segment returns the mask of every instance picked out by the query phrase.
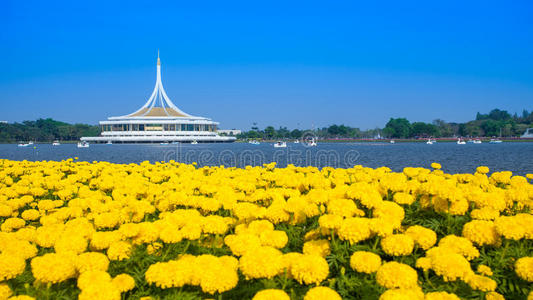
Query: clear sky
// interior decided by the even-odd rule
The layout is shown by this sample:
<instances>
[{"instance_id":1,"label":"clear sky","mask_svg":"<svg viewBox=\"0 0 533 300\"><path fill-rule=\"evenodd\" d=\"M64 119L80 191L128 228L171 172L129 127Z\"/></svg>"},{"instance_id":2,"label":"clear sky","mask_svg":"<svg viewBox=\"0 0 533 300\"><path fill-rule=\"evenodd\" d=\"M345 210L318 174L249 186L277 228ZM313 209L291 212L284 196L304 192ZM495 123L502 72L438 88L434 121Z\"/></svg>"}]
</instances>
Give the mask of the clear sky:
<instances>
[{"instance_id":1,"label":"clear sky","mask_svg":"<svg viewBox=\"0 0 533 300\"><path fill-rule=\"evenodd\" d=\"M533 1L207 1L36 1L2 0L0 4L0 120L18 121L49 117L63 121L95 124L108 117L130 113L142 106L149 96L155 82L157 48L161 51L163 83L168 95L179 108L191 114L209 117L221 123L220 128L249 129L254 121L262 128L269 125L299 128L321 127L336 123L368 129L383 126L390 117L405 117L412 121L431 121L437 118L457 122L472 120L477 111L484 112L497 108L519 113L525 108L533 111Z\"/></svg>"}]
</instances>

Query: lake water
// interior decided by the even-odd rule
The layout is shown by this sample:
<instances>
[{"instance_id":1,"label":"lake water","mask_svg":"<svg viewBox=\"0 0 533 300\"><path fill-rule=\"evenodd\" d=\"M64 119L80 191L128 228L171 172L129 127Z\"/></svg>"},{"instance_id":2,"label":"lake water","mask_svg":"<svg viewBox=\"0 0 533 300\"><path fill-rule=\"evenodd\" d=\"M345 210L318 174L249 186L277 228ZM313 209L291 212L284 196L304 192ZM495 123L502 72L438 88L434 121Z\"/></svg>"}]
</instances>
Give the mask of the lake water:
<instances>
[{"instance_id":1,"label":"lake water","mask_svg":"<svg viewBox=\"0 0 533 300\"><path fill-rule=\"evenodd\" d=\"M248 165L259 165L275 161L281 167L290 163L300 166L313 166L322 167L327 166L347 168L356 165L374 167L386 166L397 172L408 166L415 167L429 167L432 161L441 163L444 171L452 173L472 173L478 165L486 165L493 171L509 170L521 175L533 172L533 142L505 143L498 144L474 144L458 145L454 143L437 143L433 145L422 143L319 143L317 147L307 147L301 144L288 143L287 148L274 148L271 142L258 145L243 143L217 144L186 144L170 145L148 144L93 144L88 148L79 148L74 144L65 144L58 146L43 144L22 148L12 144L0 144L0 158L15 160L63 160L76 157L83 161L106 161L116 163L139 163L143 161L166 161L173 160L186 163L197 162L200 166L211 165L221 165L242 167Z\"/></svg>"}]
</instances>

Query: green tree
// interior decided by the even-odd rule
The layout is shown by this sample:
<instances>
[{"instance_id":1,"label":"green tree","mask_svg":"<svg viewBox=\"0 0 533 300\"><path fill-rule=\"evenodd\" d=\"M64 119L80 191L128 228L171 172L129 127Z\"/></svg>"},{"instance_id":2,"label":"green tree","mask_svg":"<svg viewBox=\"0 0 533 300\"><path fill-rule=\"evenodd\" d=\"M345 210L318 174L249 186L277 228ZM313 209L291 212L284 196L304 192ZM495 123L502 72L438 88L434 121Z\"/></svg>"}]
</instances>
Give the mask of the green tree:
<instances>
[{"instance_id":1,"label":"green tree","mask_svg":"<svg viewBox=\"0 0 533 300\"><path fill-rule=\"evenodd\" d=\"M408 138L410 135L411 129L411 125L409 121L405 118L391 118L386 125L384 129L384 133L388 136L396 138Z\"/></svg>"},{"instance_id":2,"label":"green tree","mask_svg":"<svg viewBox=\"0 0 533 300\"><path fill-rule=\"evenodd\" d=\"M499 136L500 132L500 128L502 128L502 126L499 121L491 120L489 119L482 123L480 127L484 130L485 136Z\"/></svg>"},{"instance_id":3,"label":"green tree","mask_svg":"<svg viewBox=\"0 0 533 300\"><path fill-rule=\"evenodd\" d=\"M294 139L298 139L302 137L302 132L300 130L296 129L295 129L291 131L290 136Z\"/></svg>"},{"instance_id":4,"label":"green tree","mask_svg":"<svg viewBox=\"0 0 533 300\"><path fill-rule=\"evenodd\" d=\"M72 140L79 140L80 137L85 136L97 136L100 132L99 126L95 126L83 124L77 124L73 125L48 118L49 119L39 119L35 121L23 121L22 123L4 124L0 127L0 142L32 141L41 142L50 142L53 140L57 139L65 141Z\"/></svg>"},{"instance_id":5,"label":"green tree","mask_svg":"<svg viewBox=\"0 0 533 300\"><path fill-rule=\"evenodd\" d=\"M505 110L493 109L493 111L492 109L488 115L488 118L492 120L506 120L511 119L511 115L506 111Z\"/></svg>"},{"instance_id":6,"label":"green tree","mask_svg":"<svg viewBox=\"0 0 533 300\"><path fill-rule=\"evenodd\" d=\"M437 119L432 122L437 128L437 136L442 137L450 137L454 135L454 129L450 123L448 123L441 119Z\"/></svg>"},{"instance_id":7,"label":"green tree","mask_svg":"<svg viewBox=\"0 0 533 300\"><path fill-rule=\"evenodd\" d=\"M411 136L426 137L432 136L436 136L438 132L438 128L435 125L422 122L413 122L411 126Z\"/></svg>"},{"instance_id":8,"label":"green tree","mask_svg":"<svg viewBox=\"0 0 533 300\"><path fill-rule=\"evenodd\" d=\"M264 129L265 138L267 139L271 139L275 136L276 132L275 128L273 126L269 126Z\"/></svg>"}]
</instances>

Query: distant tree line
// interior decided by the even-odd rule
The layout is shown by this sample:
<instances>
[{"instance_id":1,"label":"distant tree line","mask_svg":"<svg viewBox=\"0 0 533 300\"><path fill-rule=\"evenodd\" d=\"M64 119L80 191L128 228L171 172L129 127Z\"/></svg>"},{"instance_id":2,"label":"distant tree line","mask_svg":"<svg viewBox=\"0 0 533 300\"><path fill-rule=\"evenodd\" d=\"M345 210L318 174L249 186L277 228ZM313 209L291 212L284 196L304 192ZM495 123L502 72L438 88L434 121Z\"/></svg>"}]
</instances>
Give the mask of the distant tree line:
<instances>
[{"instance_id":1,"label":"distant tree line","mask_svg":"<svg viewBox=\"0 0 533 300\"><path fill-rule=\"evenodd\" d=\"M242 132L237 138L244 139L297 139L307 136L315 136L326 139L359 138L375 138L379 136L390 138L416 138L439 137L454 137L459 136L466 137L519 136L528 128L533 127L533 112L524 110L520 116L516 113L512 115L504 110L494 109L487 114L477 113L476 119L465 123L449 123L440 119L436 119L432 123L418 122L411 122L405 118L391 118L384 127L367 130L362 130L358 128L344 125L336 125L310 130L304 130L296 129L290 130L286 127L281 127L277 129L272 126L268 126L261 130L255 123L251 130ZM47 118L34 121L25 121L18 123L0 124L0 143L12 143L21 141L49 142L54 140L69 141L79 140L83 136L97 136L101 133L99 126L83 124L70 124Z\"/></svg>"},{"instance_id":2,"label":"distant tree line","mask_svg":"<svg viewBox=\"0 0 533 300\"><path fill-rule=\"evenodd\" d=\"M16 123L0 124L0 143L12 143L20 141L50 142L54 140L69 141L79 140L83 136L96 136L100 134L100 130L99 126L88 125L84 124L69 124L48 118L46 119L39 119L35 121L24 121L21 123Z\"/></svg>"},{"instance_id":3,"label":"distant tree line","mask_svg":"<svg viewBox=\"0 0 533 300\"><path fill-rule=\"evenodd\" d=\"M434 137L451 137L456 136L469 137L520 136L528 128L533 126L533 112L524 110L521 115L516 114L512 115L504 110L494 109L487 114L477 113L476 119L465 123L448 123L442 120L438 119L431 123L417 122L410 123L406 118L391 118L383 130L384 135L388 137L399 138Z\"/></svg>"},{"instance_id":4,"label":"distant tree line","mask_svg":"<svg viewBox=\"0 0 533 300\"><path fill-rule=\"evenodd\" d=\"M236 137L240 139L263 139L267 140L282 139L299 139L303 137L335 138L373 138L381 131L378 129L367 130L363 131L358 128L351 127L343 125L330 125L332 126L311 130L304 130L296 129L290 130L286 127L280 127L276 129L272 126L268 126L263 130L258 129L257 127L253 127L250 131L245 131Z\"/></svg>"},{"instance_id":5,"label":"distant tree line","mask_svg":"<svg viewBox=\"0 0 533 300\"><path fill-rule=\"evenodd\" d=\"M468 137L519 136L528 128L533 127L533 112L524 110L521 115L515 114L512 115L504 110L494 109L487 114L477 113L476 119L465 123L450 123L440 119L436 119L432 123L418 122L411 122L405 118L391 118L387 123L384 128L380 128L365 130L344 125L334 125L314 130L300 130L298 129L290 130L286 127L280 127L276 129L272 126L267 126L265 129L261 130L254 124L251 130L243 132L237 137L243 139L297 139L310 132L315 136L322 138L374 138L379 136L390 138L416 138L439 137L458 137L456 136Z\"/></svg>"}]
</instances>

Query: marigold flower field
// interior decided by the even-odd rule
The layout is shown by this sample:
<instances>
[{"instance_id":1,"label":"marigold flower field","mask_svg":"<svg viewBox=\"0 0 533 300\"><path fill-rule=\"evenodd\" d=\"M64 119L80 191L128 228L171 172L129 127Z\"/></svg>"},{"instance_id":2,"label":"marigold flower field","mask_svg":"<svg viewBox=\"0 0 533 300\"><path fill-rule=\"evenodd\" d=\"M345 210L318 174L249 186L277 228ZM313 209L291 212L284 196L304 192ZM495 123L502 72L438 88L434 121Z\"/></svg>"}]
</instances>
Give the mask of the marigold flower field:
<instances>
[{"instance_id":1,"label":"marigold flower field","mask_svg":"<svg viewBox=\"0 0 533 300\"><path fill-rule=\"evenodd\" d=\"M532 299L533 265L533 175L515 176L510 172L490 172L487 167L480 167L472 174L445 174L436 162L429 168L406 168L401 172L393 172L385 167L374 169L358 166L348 169L297 167L276 168L274 164L248 168L200 167L175 162L130 164L126 165L103 162L86 163L70 159L59 162L0 161L0 299L303 299L307 300L348 299Z\"/></svg>"}]
</instances>

